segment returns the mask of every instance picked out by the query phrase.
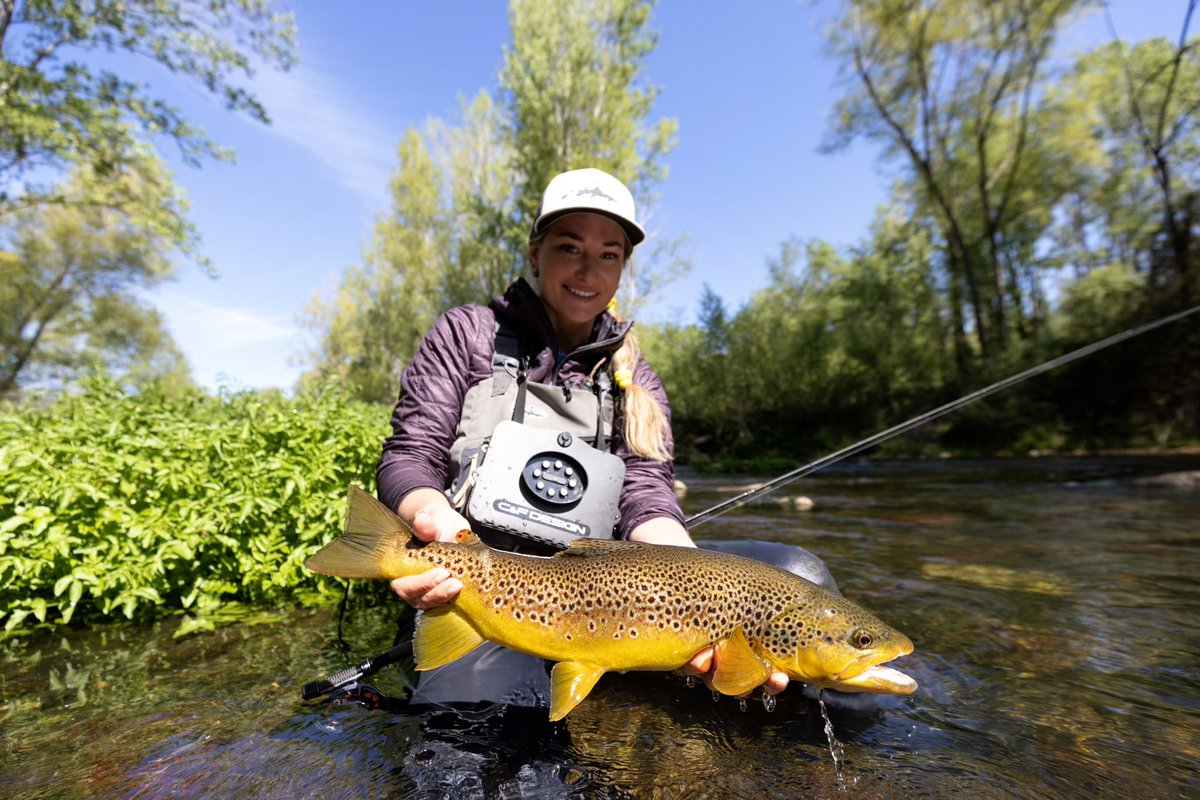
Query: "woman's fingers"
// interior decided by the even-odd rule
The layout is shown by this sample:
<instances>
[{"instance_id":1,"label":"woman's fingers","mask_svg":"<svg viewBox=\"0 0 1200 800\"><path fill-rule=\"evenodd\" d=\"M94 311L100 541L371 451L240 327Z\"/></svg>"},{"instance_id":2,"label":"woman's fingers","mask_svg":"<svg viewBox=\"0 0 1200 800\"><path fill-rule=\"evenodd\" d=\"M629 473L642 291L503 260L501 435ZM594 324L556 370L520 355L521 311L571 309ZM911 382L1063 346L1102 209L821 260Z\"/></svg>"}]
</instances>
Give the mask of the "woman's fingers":
<instances>
[{"instance_id":1,"label":"woman's fingers","mask_svg":"<svg viewBox=\"0 0 1200 800\"><path fill-rule=\"evenodd\" d=\"M699 677L709 690L713 690L712 675L714 668L714 660L715 648L710 646L698 652L689 663L683 667L683 672L688 675Z\"/></svg>"},{"instance_id":2,"label":"woman's fingers","mask_svg":"<svg viewBox=\"0 0 1200 800\"><path fill-rule=\"evenodd\" d=\"M449 572L443 568L437 568L418 575L395 579L391 583L391 589L407 603L420 610L425 610L445 604L455 597L462 588L462 583L456 578L451 577Z\"/></svg>"},{"instance_id":3,"label":"woman's fingers","mask_svg":"<svg viewBox=\"0 0 1200 800\"><path fill-rule=\"evenodd\" d=\"M434 514L427 510L421 509L413 518L411 526L414 534L419 540L426 542L433 541L438 538L439 527L435 518Z\"/></svg>"},{"instance_id":4,"label":"woman's fingers","mask_svg":"<svg viewBox=\"0 0 1200 800\"><path fill-rule=\"evenodd\" d=\"M682 669L685 674L699 677L711 691L713 687L712 678L717 666L717 659L715 647L710 646L701 650ZM789 682L788 676L779 670L771 673L761 686L762 690L769 695L775 695L785 690ZM748 696L749 692L740 696Z\"/></svg>"},{"instance_id":5,"label":"woman's fingers","mask_svg":"<svg viewBox=\"0 0 1200 800\"><path fill-rule=\"evenodd\" d=\"M470 528L469 522L460 514L446 506L419 510L412 519L411 527L417 539L427 542L436 541L453 542L459 531Z\"/></svg>"},{"instance_id":6,"label":"woman's fingers","mask_svg":"<svg viewBox=\"0 0 1200 800\"><path fill-rule=\"evenodd\" d=\"M789 683L789 679L786 673L777 671L772 673L762 685L763 691L769 695L777 695L786 689Z\"/></svg>"}]
</instances>

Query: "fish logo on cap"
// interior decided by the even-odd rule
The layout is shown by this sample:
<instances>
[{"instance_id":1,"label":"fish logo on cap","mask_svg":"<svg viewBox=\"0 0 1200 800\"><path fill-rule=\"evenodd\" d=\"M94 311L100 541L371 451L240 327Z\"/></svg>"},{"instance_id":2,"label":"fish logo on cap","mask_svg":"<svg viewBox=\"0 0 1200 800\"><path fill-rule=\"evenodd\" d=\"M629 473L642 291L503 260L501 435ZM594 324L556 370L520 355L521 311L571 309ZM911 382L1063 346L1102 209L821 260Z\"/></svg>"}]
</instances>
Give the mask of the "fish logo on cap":
<instances>
[{"instance_id":1,"label":"fish logo on cap","mask_svg":"<svg viewBox=\"0 0 1200 800\"><path fill-rule=\"evenodd\" d=\"M618 202L615 198L601 190L599 186L595 186L587 189L581 189L574 192L574 197L587 197L602 198L613 204ZM561 196L564 200L573 193L569 192Z\"/></svg>"}]
</instances>

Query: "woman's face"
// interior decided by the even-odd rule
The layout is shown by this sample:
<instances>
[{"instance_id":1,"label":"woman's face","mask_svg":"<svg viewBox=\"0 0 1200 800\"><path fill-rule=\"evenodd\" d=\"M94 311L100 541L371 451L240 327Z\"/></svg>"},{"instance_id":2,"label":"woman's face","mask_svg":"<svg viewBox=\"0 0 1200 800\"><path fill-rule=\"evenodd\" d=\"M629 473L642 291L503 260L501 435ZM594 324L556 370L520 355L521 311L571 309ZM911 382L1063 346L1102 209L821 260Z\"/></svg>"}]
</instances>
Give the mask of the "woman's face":
<instances>
[{"instance_id":1,"label":"woman's face","mask_svg":"<svg viewBox=\"0 0 1200 800\"><path fill-rule=\"evenodd\" d=\"M583 343L589 338L595 317L603 312L617 291L625 260L626 236L621 226L606 216L589 213L576 213L556 220L549 226L543 239L529 251L531 268L540 285L540 295L559 340L559 348L564 351Z\"/></svg>"}]
</instances>

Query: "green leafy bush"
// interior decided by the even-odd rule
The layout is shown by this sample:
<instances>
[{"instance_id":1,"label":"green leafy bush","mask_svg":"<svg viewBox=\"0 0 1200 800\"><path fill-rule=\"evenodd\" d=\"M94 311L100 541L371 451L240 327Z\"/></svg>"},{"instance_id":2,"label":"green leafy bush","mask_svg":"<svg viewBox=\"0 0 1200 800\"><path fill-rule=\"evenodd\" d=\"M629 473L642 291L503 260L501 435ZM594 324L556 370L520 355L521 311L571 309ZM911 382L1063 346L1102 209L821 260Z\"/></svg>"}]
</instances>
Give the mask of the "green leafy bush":
<instances>
[{"instance_id":1,"label":"green leafy bush","mask_svg":"<svg viewBox=\"0 0 1200 800\"><path fill-rule=\"evenodd\" d=\"M243 609L286 603L318 604L342 594L338 582L306 571L302 563L319 545L341 531L348 483L372 490L380 442L386 432L387 410L352 400L349 394L332 385L289 399L278 393L191 394L173 399L151 388L133 397L104 377L86 382L81 393L42 407L27 405L0 409L0 622L8 632L34 623L145 620L177 613L188 614L180 632L208 628Z\"/></svg>"}]
</instances>

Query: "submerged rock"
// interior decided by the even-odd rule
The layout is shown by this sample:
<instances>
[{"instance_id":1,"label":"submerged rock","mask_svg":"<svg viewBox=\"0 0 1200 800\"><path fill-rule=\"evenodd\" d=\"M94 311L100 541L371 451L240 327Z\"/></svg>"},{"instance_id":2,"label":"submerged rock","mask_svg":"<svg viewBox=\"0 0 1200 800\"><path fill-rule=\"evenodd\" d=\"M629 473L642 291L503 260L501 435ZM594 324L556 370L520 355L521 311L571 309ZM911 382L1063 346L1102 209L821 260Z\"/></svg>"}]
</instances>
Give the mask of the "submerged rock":
<instances>
[{"instance_id":1,"label":"submerged rock","mask_svg":"<svg viewBox=\"0 0 1200 800\"><path fill-rule=\"evenodd\" d=\"M761 507L773 507L786 510L801 511L811 510L814 506L814 502L811 498L801 495L769 495L754 500L749 504Z\"/></svg>"},{"instance_id":2,"label":"submerged rock","mask_svg":"<svg viewBox=\"0 0 1200 800\"><path fill-rule=\"evenodd\" d=\"M1200 470L1167 473L1139 478L1133 481L1136 485L1166 488L1190 490L1200 490Z\"/></svg>"}]
</instances>

